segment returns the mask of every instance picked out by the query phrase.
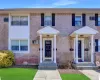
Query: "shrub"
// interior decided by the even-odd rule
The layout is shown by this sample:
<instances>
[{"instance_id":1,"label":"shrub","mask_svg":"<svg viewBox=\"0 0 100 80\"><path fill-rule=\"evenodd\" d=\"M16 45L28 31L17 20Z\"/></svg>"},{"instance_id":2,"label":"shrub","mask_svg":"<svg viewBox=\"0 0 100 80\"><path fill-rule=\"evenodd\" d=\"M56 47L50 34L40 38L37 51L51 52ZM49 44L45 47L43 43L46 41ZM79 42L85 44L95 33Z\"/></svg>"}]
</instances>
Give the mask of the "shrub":
<instances>
[{"instance_id":1,"label":"shrub","mask_svg":"<svg viewBox=\"0 0 100 80\"><path fill-rule=\"evenodd\" d=\"M13 65L14 63L14 56L13 52L6 50L1 50L0 53L0 67L9 67Z\"/></svg>"},{"instance_id":2,"label":"shrub","mask_svg":"<svg viewBox=\"0 0 100 80\"><path fill-rule=\"evenodd\" d=\"M63 63L59 65L59 68L62 69L73 69L73 67L72 63L73 65L72 61L68 61L65 63Z\"/></svg>"}]
</instances>

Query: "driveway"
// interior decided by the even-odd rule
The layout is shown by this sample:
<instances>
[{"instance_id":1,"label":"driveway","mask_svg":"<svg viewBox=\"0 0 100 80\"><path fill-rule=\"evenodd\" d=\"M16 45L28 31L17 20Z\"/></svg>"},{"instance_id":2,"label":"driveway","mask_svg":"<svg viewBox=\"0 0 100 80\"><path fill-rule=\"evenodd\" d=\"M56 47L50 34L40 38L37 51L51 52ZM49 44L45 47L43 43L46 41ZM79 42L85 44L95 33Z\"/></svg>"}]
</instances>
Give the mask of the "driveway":
<instances>
[{"instance_id":1,"label":"driveway","mask_svg":"<svg viewBox=\"0 0 100 80\"><path fill-rule=\"evenodd\" d=\"M38 72L36 74L34 79L32 80L62 80L58 71L59 70L38 70Z\"/></svg>"},{"instance_id":2,"label":"driveway","mask_svg":"<svg viewBox=\"0 0 100 80\"><path fill-rule=\"evenodd\" d=\"M100 76L100 72L93 70L78 70L81 72L85 75L87 76L92 80L100 80L99 78Z\"/></svg>"}]
</instances>

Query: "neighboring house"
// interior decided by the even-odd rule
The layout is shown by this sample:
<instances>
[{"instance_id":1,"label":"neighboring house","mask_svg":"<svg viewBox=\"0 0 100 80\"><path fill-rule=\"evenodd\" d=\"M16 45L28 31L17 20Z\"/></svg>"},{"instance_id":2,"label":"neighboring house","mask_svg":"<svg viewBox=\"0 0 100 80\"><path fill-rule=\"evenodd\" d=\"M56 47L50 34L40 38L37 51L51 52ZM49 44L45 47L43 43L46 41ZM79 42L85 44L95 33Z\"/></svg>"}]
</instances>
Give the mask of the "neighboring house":
<instances>
[{"instance_id":1,"label":"neighboring house","mask_svg":"<svg viewBox=\"0 0 100 80\"><path fill-rule=\"evenodd\" d=\"M69 9L65 8L63 9L57 8L59 9L53 8L55 9L47 8L45 9L1 9L0 12L0 49L3 50L7 49L12 51L14 52L16 65L38 65L40 62L40 65L43 65L45 63L43 62L50 63L50 61L55 64L63 64L67 62L68 61L72 61L76 64L80 64L84 63L83 65L88 63L88 65L91 64L95 64L96 61L100 61L100 15L100 9Z\"/></svg>"}]
</instances>

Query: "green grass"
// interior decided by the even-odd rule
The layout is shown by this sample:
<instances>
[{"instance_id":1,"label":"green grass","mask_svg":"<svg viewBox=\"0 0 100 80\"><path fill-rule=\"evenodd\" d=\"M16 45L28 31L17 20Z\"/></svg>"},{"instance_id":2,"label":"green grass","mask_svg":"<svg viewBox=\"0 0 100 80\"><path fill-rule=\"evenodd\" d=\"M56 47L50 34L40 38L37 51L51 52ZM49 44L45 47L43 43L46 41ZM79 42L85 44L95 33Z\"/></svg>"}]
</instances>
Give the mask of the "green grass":
<instances>
[{"instance_id":1,"label":"green grass","mask_svg":"<svg viewBox=\"0 0 100 80\"><path fill-rule=\"evenodd\" d=\"M82 74L61 74L61 76L62 80L90 80L88 77Z\"/></svg>"},{"instance_id":2,"label":"green grass","mask_svg":"<svg viewBox=\"0 0 100 80\"><path fill-rule=\"evenodd\" d=\"M1 80L33 80L33 78L35 75L37 71L36 69L24 68L2 68L4 69L0 69L0 74Z\"/></svg>"}]
</instances>

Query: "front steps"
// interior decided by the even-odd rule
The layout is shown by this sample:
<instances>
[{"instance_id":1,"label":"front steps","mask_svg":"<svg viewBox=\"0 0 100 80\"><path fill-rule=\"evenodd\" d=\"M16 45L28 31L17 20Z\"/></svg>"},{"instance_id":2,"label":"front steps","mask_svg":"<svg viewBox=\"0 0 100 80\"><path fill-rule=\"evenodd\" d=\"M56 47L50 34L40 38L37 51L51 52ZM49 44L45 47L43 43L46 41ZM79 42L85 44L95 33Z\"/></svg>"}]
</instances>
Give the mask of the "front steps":
<instances>
[{"instance_id":1,"label":"front steps","mask_svg":"<svg viewBox=\"0 0 100 80\"><path fill-rule=\"evenodd\" d=\"M83 63L74 64L72 65L76 68L75 69L81 70L85 69L86 70L95 70L99 68L94 64L90 62L81 62Z\"/></svg>"},{"instance_id":2,"label":"front steps","mask_svg":"<svg viewBox=\"0 0 100 80\"><path fill-rule=\"evenodd\" d=\"M38 67L38 69L43 70L56 70L57 68L57 64L51 61L45 61L41 63L40 63Z\"/></svg>"}]
</instances>

